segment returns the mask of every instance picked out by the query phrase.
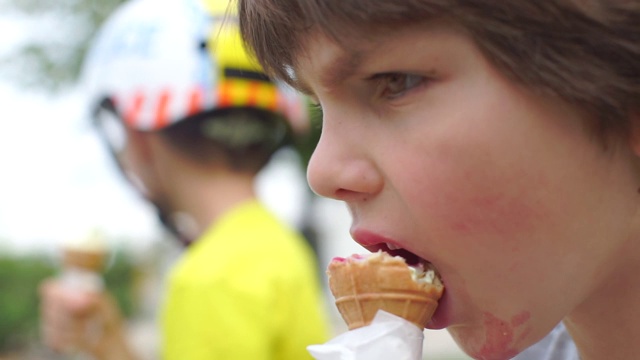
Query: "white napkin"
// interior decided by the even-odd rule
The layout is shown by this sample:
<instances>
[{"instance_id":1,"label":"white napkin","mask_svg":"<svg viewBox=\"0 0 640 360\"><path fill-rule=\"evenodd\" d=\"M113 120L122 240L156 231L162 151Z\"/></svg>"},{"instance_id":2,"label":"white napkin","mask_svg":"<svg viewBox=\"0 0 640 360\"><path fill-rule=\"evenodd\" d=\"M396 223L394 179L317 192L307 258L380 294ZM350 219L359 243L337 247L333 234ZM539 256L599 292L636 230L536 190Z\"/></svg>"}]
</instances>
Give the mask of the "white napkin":
<instances>
[{"instance_id":1,"label":"white napkin","mask_svg":"<svg viewBox=\"0 0 640 360\"><path fill-rule=\"evenodd\" d=\"M418 360L422 359L422 350L424 335L422 330L412 323L402 318L379 309L371 325L348 331L321 345L311 345L306 348L312 356L317 360Z\"/></svg>"}]
</instances>

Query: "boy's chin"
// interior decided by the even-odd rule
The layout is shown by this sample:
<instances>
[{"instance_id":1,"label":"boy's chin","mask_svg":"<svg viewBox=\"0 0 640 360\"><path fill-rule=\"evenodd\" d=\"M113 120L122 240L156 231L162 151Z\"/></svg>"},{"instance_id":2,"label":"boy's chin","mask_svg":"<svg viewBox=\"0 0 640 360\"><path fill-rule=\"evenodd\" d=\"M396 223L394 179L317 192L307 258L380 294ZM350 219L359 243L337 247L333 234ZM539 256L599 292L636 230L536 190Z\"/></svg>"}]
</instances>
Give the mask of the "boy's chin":
<instances>
[{"instance_id":1,"label":"boy's chin","mask_svg":"<svg viewBox=\"0 0 640 360\"><path fill-rule=\"evenodd\" d=\"M510 359L522 351L527 347L533 344L532 340L528 338L530 328L521 329L515 328L508 322L502 322L496 318L491 318L491 316L486 316L484 326L470 326L465 325L461 326L451 326L447 328L452 337L457 344L466 354L475 359L480 359L503 360Z\"/></svg>"}]
</instances>

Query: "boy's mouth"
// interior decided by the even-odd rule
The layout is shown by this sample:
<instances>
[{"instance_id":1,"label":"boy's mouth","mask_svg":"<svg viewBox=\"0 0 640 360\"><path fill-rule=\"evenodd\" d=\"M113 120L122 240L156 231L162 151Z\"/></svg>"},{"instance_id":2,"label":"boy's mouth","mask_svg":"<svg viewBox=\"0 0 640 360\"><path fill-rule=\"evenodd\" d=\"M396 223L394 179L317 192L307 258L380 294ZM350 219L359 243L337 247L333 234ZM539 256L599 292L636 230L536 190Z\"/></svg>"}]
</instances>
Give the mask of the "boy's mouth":
<instances>
[{"instance_id":1,"label":"boy's mouth","mask_svg":"<svg viewBox=\"0 0 640 360\"><path fill-rule=\"evenodd\" d=\"M398 256L403 258L407 264L412 266L423 265L424 268L431 262L400 246L398 242L370 231L362 229L358 229L352 228L351 235L354 240L366 249L372 253L379 251L382 251L388 253L393 256Z\"/></svg>"},{"instance_id":2,"label":"boy's mouth","mask_svg":"<svg viewBox=\"0 0 640 360\"><path fill-rule=\"evenodd\" d=\"M394 244L385 242L386 243L380 243L370 246L364 247L371 252L382 251L388 253L393 256L398 256L403 258L408 265L415 266L429 263L428 261L409 251Z\"/></svg>"},{"instance_id":3,"label":"boy's mouth","mask_svg":"<svg viewBox=\"0 0 640 360\"><path fill-rule=\"evenodd\" d=\"M404 258L408 265L415 266L421 264L427 263L427 260L421 258L417 255L405 249L396 247L391 249L390 244L386 244L386 249L381 249L393 256L398 256Z\"/></svg>"}]
</instances>

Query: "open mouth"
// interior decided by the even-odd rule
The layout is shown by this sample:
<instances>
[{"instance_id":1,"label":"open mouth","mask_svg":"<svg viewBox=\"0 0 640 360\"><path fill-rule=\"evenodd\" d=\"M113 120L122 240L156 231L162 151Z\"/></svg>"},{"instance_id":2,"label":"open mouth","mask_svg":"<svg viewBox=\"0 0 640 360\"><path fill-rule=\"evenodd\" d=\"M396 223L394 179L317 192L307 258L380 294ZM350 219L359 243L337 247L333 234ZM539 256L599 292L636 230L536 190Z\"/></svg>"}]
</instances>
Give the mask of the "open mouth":
<instances>
[{"instance_id":1,"label":"open mouth","mask_svg":"<svg viewBox=\"0 0 640 360\"><path fill-rule=\"evenodd\" d=\"M393 256L398 256L403 258L407 264L411 266L424 265L429 264L428 261L409 251L405 249L401 248L389 243L381 243L371 246L367 246L367 249L371 252L383 251Z\"/></svg>"}]
</instances>

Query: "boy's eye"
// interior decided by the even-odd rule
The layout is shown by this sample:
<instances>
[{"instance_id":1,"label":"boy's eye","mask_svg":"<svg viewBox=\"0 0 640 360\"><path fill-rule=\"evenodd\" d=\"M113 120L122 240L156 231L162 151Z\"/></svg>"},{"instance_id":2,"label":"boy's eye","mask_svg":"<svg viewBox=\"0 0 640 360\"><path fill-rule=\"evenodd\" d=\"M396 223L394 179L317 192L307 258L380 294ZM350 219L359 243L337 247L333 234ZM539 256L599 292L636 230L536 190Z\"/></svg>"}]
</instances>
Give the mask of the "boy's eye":
<instances>
[{"instance_id":1,"label":"boy's eye","mask_svg":"<svg viewBox=\"0 0 640 360\"><path fill-rule=\"evenodd\" d=\"M400 73L391 73L387 74L377 75L382 81L382 96L392 99L403 95L407 91L423 83L425 79L423 76Z\"/></svg>"}]
</instances>

